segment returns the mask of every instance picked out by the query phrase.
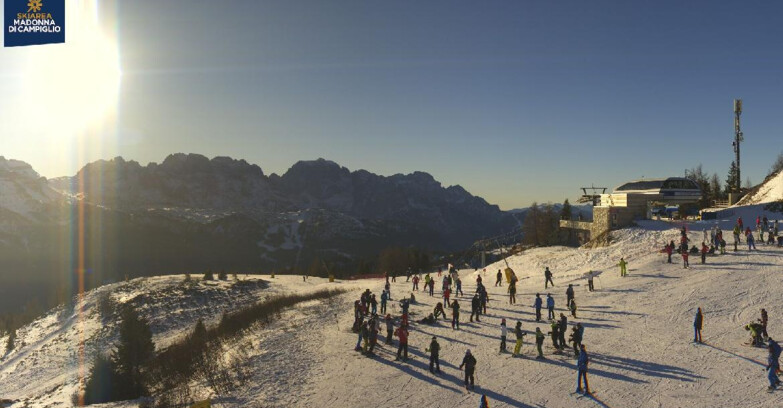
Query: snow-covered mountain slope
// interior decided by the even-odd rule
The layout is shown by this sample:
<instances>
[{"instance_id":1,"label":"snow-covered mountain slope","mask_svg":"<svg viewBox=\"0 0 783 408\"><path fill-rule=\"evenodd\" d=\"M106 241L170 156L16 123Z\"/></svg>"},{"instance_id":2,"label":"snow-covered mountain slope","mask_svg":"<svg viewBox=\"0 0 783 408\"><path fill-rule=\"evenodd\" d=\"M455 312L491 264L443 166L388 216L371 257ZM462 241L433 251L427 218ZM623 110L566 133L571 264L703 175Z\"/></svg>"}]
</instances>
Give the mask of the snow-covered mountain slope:
<instances>
[{"instance_id":1,"label":"snow-covered mountain slope","mask_svg":"<svg viewBox=\"0 0 783 408\"><path fill-rule=\"evenodd\" d=\"M62 196L48 186L46 180L33 170L29 164L16 160L8 160L0 155L0 224L4 224L4 218L17 217L27 221L36 221L36 214L44 210L46 206L54 202Z\"/></svg>"},{"instance_id":2,"label":"snow-covered mountain slope","mask_svg":"<svg viewBox=\"0 0 783 408\"><path fill-rule=\"evenodd\" d=\"M505 287L493 287L495 273L506 265L501 261L481 271L461 271L465 296L457 296L462 306L460 330L453 330L444 319L433 326L418 323L440 300L440 283L436 284L435 297L416 291L417 303L411 307L410 362L394 362L395 347L381 346L373 359L353 351L357 336L349 331L353 318L352 303L366 287L379 294L384 280L378 279L331 283L313 277L305 283L297 276L276 277L256 295L284 291L306 292L321 287L344 287L352 291L327 302L308 302L285 312L277 322L246 337L255 346L247 364L254 369L251 380L238 391L218 399L222 407L260 406L343 407L385 406L476 407L481 394L487 395L492 407L782 407L783 393L766 393L765 350L742 345L749 337L743 326L759 317L760 307L769 311L769 334L776 338L783 337L782 248L760 246L758 251L709 256L704 266L692 255L690 269L684 269L678 255L670 265L659 251L668 240L679 241L679 227L687 226L692 243L702 240L702 230L715 222L674 223L647 221L636 227L615 232L610 247L591 249L554 247L533 249L507 259L519 278L517 304L509 305ZM88 305L98 297L97 291L86 297L86 324L64 323L56 311L20 331L19 348L0 362L0 398L27 399L31 407L56 406L74 390L76 368L73 357L80 331L98 333L97 316ZM596 398L574 399L576 375L574 357L554 354L549 337L544 344L545 360L536 360L531 333L537 327L548 332L548 323L535 323L532 305L536 292L554 294L557 314L564 313L566 285L575 285L578 318L569 318L569 326L580 321L586 328L584 342L591 357L589 379ZM175 304L167 304L166 324L154 323L157 341L191 327L198 313L217 317L215 310L181 313ZM522 359L498 353L501 317L509 324L509 349L513 348L511 329L518 320L526 332ZM478 322L468 322L469 302L480 274L490 293L489 313ZM468 348L477 357L476 390L467 394L462 386L462 373L457 366ZM429 374L426 349L433 334L441 342L441 375ZM398 317L400 309L396 301L412 293L403 276L393 283L389 312ZM121 286L113 288L119 301L151 289L154 282L176 288L174 278L154 278L123 296ZM697 306L704 311L703 344L693 344L693 319ZM595 292L587 292L583 275L589 270L600 271ZM544 290L543 267L553 270L556 287ZM627 277L620 277L617 263L622 256L629 262ZM734 219L717 222L727 231ZM145 316L155 315L154 307L144 311ZM113 405L132 408L134 403ZM378 343L386 337L383 329Z\"/></svg>"},{"instance_id":3,"label":"snow-covered mountain slope","mask_svg":"<svg viewBox=\"0 0 783 408\"><path fill-rule=\"evenodd\" d=\"M765 203L769 203L783 200L783 171L779 171L779 172L767 178L763 183L740 200L735 206L742 206Z\"/></svg>"}]
</instances>

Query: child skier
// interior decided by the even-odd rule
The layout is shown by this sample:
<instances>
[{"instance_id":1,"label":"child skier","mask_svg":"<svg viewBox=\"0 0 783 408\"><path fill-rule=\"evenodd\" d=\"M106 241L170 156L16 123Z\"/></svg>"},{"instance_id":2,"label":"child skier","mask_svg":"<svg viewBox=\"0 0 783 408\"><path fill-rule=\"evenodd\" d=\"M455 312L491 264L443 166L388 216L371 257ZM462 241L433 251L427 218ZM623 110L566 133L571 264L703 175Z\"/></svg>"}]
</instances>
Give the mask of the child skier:
<instances>
[{"instance_id":1,"label":"child skier","mask_svg":"<svg viewBox=\"0 0 783 408\"><path fill-rule=\"evenodd\" d=\"M433 312L434 317L437 318L442 315L444 319L448 319L446 315L445 311L443 307L443 304L439 302L436 306Z\"/></svg>"},{"instance_id":2,"label":"child skier","mask_svg":"<svg viewBox=\"0 0 783 408\"><path fill-rule=\"evenodd\" d=\"M497 286L501 286L502 288L502 274L500 268L497 273L497 277L495 285L497 288Z\"/></svg>"},{"instance_id":3,"label":"child skier","mask_svg":"<svg viewBox=\"0 0 783 408\"><path fill-rule=\"evenodd\" d=\"M504 317L501 322L501 336L500 351L501 353L506 351L507 330L506 321Z\"/></svg>"},{"instance_id":4,"label":"child skier","mask_svg":"<svg viewBox=\"0 0 783 408\"><path fill-rule=\"evenodd\" d=\"M694 324L694 342L702 343L701 335L701 331L703 326L703 317L702 312L700 307L699 307L695 316L693 326Z\"/></svg>"},{"instance_id":5,"label":"child skier","mask_svg":"<svg viewBox=\"0 0 783 408\"><path fill-rule=\"evenodd\" d=\"M452 321L451 323L452 329L459 329L459 314L460 306L456 298L451 305L452 311Z\"/></svg>"},{"instance_id":6,"label":"child skier","mask_svg":"<svg viewBox=\"0 0 783 408\"><path fill-rule=\"evenodd\" d=\"M513 354L511 355L516 356L520 354L520 350L523 343L523 338L526 333L522 331L521 326L522 322L519 320L516 324L515 330L516 342Z\"/></svg>"},{"instance_id":7,"label":"child skier","mask_svg":"<svg viewBox=\"0 0 783 408\"><path fill-rule=\"evenodd\" d=\"M426 352L430 352L430 358L429 369L431 373L435 372L440 373L439 362L439 354L440 346L437 341L436 336L433 336L430 344L429 348L425 349ZM433 369L435 366L436 370L434 372Z\"/></svg>"},{"instance_id":8,"label":"child skier","mask_svg":"<svg viewBox=\"0 0 783 408\"><path fill-rule=\"evenodd\" d=\"M627 268L626 270L627 263L624 259L624 258L621 257L621 259L618 265L620 268L620 275L621 277L625 277L627 274Z\"/></svg>"},{"instance_id":9,"label":"child skier","mask_svg":"<svg viewBox=\"0 0 783 408\"><path fill-rule=\"evenodd\" d=\"M402 325L396 330L394 334L399 337L399 344L397 354L395 361L399 361L401 356L403 361L408 361L408 337L409 333L405 325Z\"/></svg>"},{"instance_id":10,"label":"child skier","mask_svg":"<svg viewBox=\"0 0 783 408\"><path fill-rule=\"evenodd\" d=\"M577 306L575 300L572 300L570 308L572 317L574 318L578 317L576 316Z\"/></svg>"},{"instance_id":11,"label":"child skier","mask_svg":"<svg viewBox=\"0 0 783 408\"><path fill-rule=\"evenodd\" d=\"M552 272L548 269L550 268L546 267L544 272L545 276L545 289L549 288L548 287L548 284L551 283L553 287L555 286L552 279Z\"/></svg>"},{"instance_id":12,"label":"child skier","mask_svg":"<svg viewBox=\"0 0 783 408\"><path fill-rule=\"evenodd\" d=\"M387 332L386 337L386 344L393 344L393 335L394 327L393 320L391 316L391 314L387 314L385 318L386 328Z\"/></svg>"},{"instance_id":13,"label":"child skier","mask_svg":"<svg viewBox=\"0 0 783 408\"><path fill-rule=\"evenodd\" d=\"M541 316L542 300L539 293L537 293L534 305L536 312L536 321L539 322L541 321Z\"/></svg>"},{"instance_id":14,"label":"child skier","mask_svg":"<svg viewBox=\"0 0 783 408\"><path fill-rule=\"evenodd\" d=\"M538 355L535 359L543 359L544 357L542 350L542 347L545 339L545 335L544 334L538 326L536 329L536 345L538 353Z\"/></svg>"},{"instance_id":15,"label":"child skier","mask_svg":"<svg viewBox=\"0 0 783 408\"><path fill-rule=\"evenodd\" d=\"M475 358L468 349L459 368L461 371L465 366L465 385L466 389L470 389L474 388L474 377L475 367L477 363Z\"/></svg>"},{"instance_id":16,"label":"child skier","mask_svg":"<svg viewBox=\"0 0 783 408\"><path fill-rule=\"evenodd\" d=\"M571 303L571 302L574 298L574 292L573 285L571 284L569 284L567 290L566 289L567 303L567 307L570 307Z\"/></svg>"},{"instance_id":17,"label":"child skier","mask_svg":"<svg viewBox=\"0 0 783 408\"><path fill-rule=\"evenodd\" d=\"M550 293L550 294L547 295L547 299L548 317L549 320L555 319L554 306L555 308L555 302Z\"/></svg>"}]
</instances>

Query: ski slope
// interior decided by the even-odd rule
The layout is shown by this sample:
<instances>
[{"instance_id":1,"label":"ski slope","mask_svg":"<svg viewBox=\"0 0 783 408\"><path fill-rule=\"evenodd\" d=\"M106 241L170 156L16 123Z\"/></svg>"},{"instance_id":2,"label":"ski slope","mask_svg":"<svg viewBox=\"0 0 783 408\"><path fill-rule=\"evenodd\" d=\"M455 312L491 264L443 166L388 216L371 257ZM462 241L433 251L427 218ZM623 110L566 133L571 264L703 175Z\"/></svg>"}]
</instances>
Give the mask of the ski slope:
<instances>
[{"instance_id":1,"label":"ski slope","mask_svg":"<svg viewBox=\"0 0 783 408\"><path fill-rule=\"evenodd\" d=\"M408 363L393 361L397 349L382 345L386 330L381 331L376 358L368 358L353 350L357 337L349 331L353 320L353 302L367 287L379 296L384 284L382 278L332 283L314 277L303 283L300 276L263 277L271 286L252 295L259 299L270 293L305 292L324 287L344 287L351 292L325 302L308 302L286 312L275 323L247 334L246 338L254 347L247 364L254 370L252 380L231 395L216 399L220 407L331 407L477 407L480 395L487 394L491 407L783 407L783 391L766 393L765 350L744 346L749 336L742 326L758 318L762 306L769 312L769 334L783 341L783 249L758 245L759 251L729 252L725 255L708 257L706 265L699 265L699 257L691 255L691 269L683 269L680 256L673 255L673 264L666 264L666 255L658 252L666 242L679 239L679 227L687 226L692 243L702 242L702 231L716 222L669 223L664 221L643 221L640 226L614 232L610 247L587 249L557 247L533 249L507 259L519 278L516 306L507 304L506 287L493 287L497 270L506 267L504 262L487 266L484 282L491 296L487 314L480 322L468 323L469 305L479 271L460 270L465 296L458 298L462 307L460 330L452 330L447 320L431 326L416 323L440 301L440 279L436 280L435 298L418 291L412 308ZM66 357L79 346L77 332L57 325L50 314L19 333L23 345L0 361L0 397L18 400L12 407L64 406L76 384L77 366L70 366ZM575 360L570 354L554 355L549 336L544 343L545 360L536 360L532 333L537 326L548 332L548 323L535 324L533 305L535 292L554 294L557 314L566 313L570 326L580 321L586 328L583 342L591 358L589 379L596 398L573 397L576 379ZM165 303L168 317L151 322L157 343L169 334L183 334L199 317L219 316L219 311L181 313L171 301ZM518 319L526 332L522 359L499 353L500 318L507 318L510 350L514 345L512 330ZM458 366L467 348L477 357L476 391L466 392ZM441 344L441 375L429 374L426 348L434 334ZM410 295L410 285L400 276L392 286L391 314L399 314L398 298ZM692 344L692 320L698 306L704 311L703 345ZM564 309L567 284L575 284L578 319L572 319ZM589 270L600 271L595 292L587 292L583 275ZM544 290L543 267L550 267L557 287ZM142 285L176 284L182 276L150 279ZM68 346L37 353L33 361L31 355L56 339ZM617 263L622 256L628 261L628 277L620 278ZM719 221L730 244L733 219ZM742 215L748 225L758 209L746 208ZM105 406L135 407L131 402ZM63 336L51 334L65 329ZM154 307L144 313L155 315Z\"/></svg>"}]
</instances>

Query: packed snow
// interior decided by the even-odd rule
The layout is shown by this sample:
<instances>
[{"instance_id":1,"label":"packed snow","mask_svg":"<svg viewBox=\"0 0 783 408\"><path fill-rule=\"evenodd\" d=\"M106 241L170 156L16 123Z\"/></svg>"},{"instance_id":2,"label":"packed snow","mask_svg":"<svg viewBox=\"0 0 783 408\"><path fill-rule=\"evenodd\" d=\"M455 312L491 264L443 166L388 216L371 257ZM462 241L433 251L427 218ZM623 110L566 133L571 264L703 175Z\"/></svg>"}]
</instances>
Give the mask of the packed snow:
<instances>
[{"instance_id":1,"label":"packed snow","mask_svg":"<svg viewBox=\"0 0 783 408\"><path fill-rule=\"evenodd\" d=\"M342 407L477 407L481 395L487 395L491 407L783 407L783 392L766 393L766 350L745 345L750 338L743 325L759 318L761 307L769 311L769 334L777 340L783 332L783 248L758 244L758 250L750 252L742 245L733 253L731 230L737 216L742 216L746 225L755 224L755 216L760 214L761 206L738 209L729 219L691 222L641 221L637 227L614 231L609 247L592 249L557 247L531 249L506 260L519 278L516 305L509 305L505 279L502 287L494 287L496 270L506 268L505 260L486 267L486 271L460 270L464 295L457 297L462 307L460 330L454 330L446 319L429 326L418 322L441 300L441 277L432 271L436 281L434 298L422 291L414 292L417 302L411 306L410 361L395 361L396 346L383 345L386 330L381 331L375 357L369 358L353 350L358 336L349 330L353 321L353 303L366 288L380 296L384 279L330 282L316 277L303 282L302 276L262 276L269 285L230 305L214 300L210 308L188 310L174 301L163 302L155 295L144 315L153 316L164 306L167 314L152 323L156 343L164 344L167 336L183 335L198 317L217 318L221 311L279 292L303 292L332 287L347 288L350 292L323 302L307 302L287 311L275 323L245 335L253 347L247 363L254 373L249 383L233 395L214 400L222 407L262 406ZM65 406L77 384L74 351L78 349L79 332L92 344L108 347L109 341L92 341L102 330L98 314L85 308L88 319L77 325L75 314L56 310L20 331L16 350L0 359L0 397L17 401L11 407ZM552 293L556 301L556 315L567 314L570 327L579 321L586 327L583 341L590 356L589 379L594 396L577 399L575 359L572 353L555 354L548 336L544 344L545 360L535 360L534 328L550 331L548 322L536 323L532 306L536 293ZM667 241L679 242L680 228L686 227L692 244L701 243L704 229L720 225L729 244L727 255L710 255L702 266L698 256L690 256L691 267L684 270L680 256L674 255L672 264L666 263L666 254L659 252ZM110 291L120 303L143 293L166 293L181 282L183 276L148 279L124 290L121 283L88 294L85 302L94 304L99 291ZM470 300L480 274L490 294L488 313L480 322L468 322ZM499 351L501 318L506 318L509 329L508 348L513 349L513 327L518 320L526 332L521 359ZM459 365L468 348L477 357L476 390L466 391ZM400 317L399 298L411 295L411 284L400 275L391 285L390 314ZM441 374L430 374L426 349L433 335L439 339ZM697 306L704 311L703 345L693 343L693 321ZM574 284L578 308L575 320L564 308L567 284ZM598 271L594 293L586 290L585 272ZM544 290L543 269L550 267L556 287ZM628 263L628 276L620 278L617 264L622 256ZM179 303L187 304L186 295L178 295ZM112 404L130 408L138 403Z\"/></svg>"}]
</instances>

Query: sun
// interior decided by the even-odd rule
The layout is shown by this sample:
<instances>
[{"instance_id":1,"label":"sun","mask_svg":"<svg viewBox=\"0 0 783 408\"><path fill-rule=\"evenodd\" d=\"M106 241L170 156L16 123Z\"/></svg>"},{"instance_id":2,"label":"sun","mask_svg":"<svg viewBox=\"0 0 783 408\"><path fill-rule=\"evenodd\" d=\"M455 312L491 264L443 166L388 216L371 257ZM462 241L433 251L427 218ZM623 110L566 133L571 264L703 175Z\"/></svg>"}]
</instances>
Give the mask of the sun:
<instances>
[{"instance_id":1,"label":"sun","mask_svg":"<svg viewBox=\"0 0 783 408\"><path fill-rule=\"evenodd\" d=\"M22 98L30 115L26 120L32 126L36 124L48 127L45 131L55 133L63 137L81 133L90 128L102 125L116 113L121 79L120 58L116 40L106 35L87 9L75 9L69 16L69 26L65 44L49 45L30 49L24 74Z\"/></svg>"}]
</instances>

